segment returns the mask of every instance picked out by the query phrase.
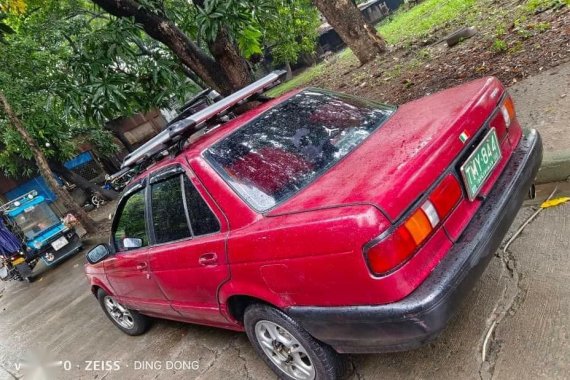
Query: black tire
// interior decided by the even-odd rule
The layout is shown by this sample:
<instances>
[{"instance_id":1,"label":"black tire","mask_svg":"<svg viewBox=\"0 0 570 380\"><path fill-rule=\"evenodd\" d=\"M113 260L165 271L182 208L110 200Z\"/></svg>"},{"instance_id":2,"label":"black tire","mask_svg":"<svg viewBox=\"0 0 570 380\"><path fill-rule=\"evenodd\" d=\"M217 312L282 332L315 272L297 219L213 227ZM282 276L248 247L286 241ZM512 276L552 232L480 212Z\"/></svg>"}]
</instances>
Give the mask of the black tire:
<instances>
[{"instance_id":1,"label":"black tire","mask_svg":"<svg viewBox=\"0 0 570 380\"><path fill-rule=\"evenodd\" d=\"M13 273L12 279L14 279L14 280L23 282L24 280L24 279L20 274L19 272L15 270Z\"/></svg>"},{"instance_id":2,"label":"black tire","mask_svg":"<svg viewBox=\"0 0 570 380\"><path fill-rule=\"evenodd\" d=\"M147 317L134 310L129 309L121 305L116 301L102 289L99 289L97 293L97 297L101 307L108 318L112 321L115 326L125 333L129 335L134 336L140 335L146 332L150 326L150 319ZM110 313L106 306L105 307L106 298L110 298L117 304L127 310L132 320L132 326L128 327L119 323Z\"/></svg>"},{"instance_id":3,"label":"black tire","mask_svg":"<svg viewBox=\"0 0 570 380\"><path fill-rule=\"evenodd\" d=\"M315 380L333 380L343 378L347 372L347 363L345 358L341 356L329 346L315 339L291 318L280 310L264 304L253 304L246 308L244 316L244 326L248 337L252 345L258 354L273 371L277 374L280 379L293 380L299 379L301 377L294 377L278 366L274 362L265 351L257 337L256 330L256 326L260 323L259 328L263 330L263 324L269 322L277 325L292 337L296 339L306 354L305 359L310 360L310 366L313 370ZM272 356L276 358L277 354ZM292 356L288 357L292 360Z\"/></svg>"}]
</instances>

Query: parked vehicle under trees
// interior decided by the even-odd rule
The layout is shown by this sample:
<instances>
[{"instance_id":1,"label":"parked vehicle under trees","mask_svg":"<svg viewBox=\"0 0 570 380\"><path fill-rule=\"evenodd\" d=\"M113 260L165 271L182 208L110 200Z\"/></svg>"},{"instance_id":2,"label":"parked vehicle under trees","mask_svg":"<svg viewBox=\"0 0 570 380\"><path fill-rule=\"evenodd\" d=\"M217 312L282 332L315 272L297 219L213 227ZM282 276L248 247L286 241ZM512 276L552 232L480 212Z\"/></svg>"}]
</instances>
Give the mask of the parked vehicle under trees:
<instances>
[{"instance_id":1,"label":"parked vehicle under trees","mask_svg":"<svg viewBox=\"0 0 570 380\"><path fill-rule=\"evenodd\" d=\"M64 222L53 210L43 195L39 195L36 191L32 191L7 203L0 206L0 256L0 279L5 281L13 279L23 281L32 281L34 275L33 270L40 259L46 266L50 267L81 250L82 243L71 221Z\"/></svg>"}]
</instances>

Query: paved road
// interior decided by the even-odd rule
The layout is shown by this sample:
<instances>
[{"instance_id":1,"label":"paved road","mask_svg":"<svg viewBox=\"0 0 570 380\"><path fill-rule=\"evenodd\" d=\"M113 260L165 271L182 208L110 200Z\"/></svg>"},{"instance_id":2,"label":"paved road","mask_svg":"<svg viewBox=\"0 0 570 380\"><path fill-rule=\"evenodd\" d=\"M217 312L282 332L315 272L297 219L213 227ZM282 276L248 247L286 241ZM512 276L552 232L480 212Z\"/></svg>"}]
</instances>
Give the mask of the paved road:
<instances>
[{"instance_id":1,"label":"paved road","mask_svg":"<svg viewBox=\"0 0 570 380\"><path fill-rule=\"evenodd\" d=\"M570 62L568 62L529 77L510 87L509 91L514 99L517 112L517 118L524 127L538 129L543 138L543 146L546 153L563 152L570 155L570 139L559 137L568 135L568 109L570 109Z\"/></svg>"},{"instance_id":2,"label":"paved road","mask_svg":"<svg viewBox=\"0 0 570 380\"><path fill-rule=\"evenodd\" d=\"M544 211L509 248L508 252L499 254L493 260L477 286L467 299L458 316L440 338L429 346L412 352L381 355L364 355L350 357L356 367L352 379L416 379L504 379L567 378L570 373L570 293L568 285L570 281L570 204ZM15 365L23 359L39 360L30 353L44 355L41 359L58 361L51 370L51 379L243 379L267 379L275 377L255 355L244 334L166 321L157 321L149 332L141 337L128 337L116 329L105 317L90 292L82 272L83 258L80 254L32 284L8 283L0 298L0 379L18 378L24 372ZM520 225L533 210L527 208L520 211L515 225ZM483 363L481 350L487 334L487 354ZM154 368L140 369L144 362ZM175 365L187 368L164 368ZM114 363L103 363L99 361L118 361Z\"/></svg>"}]
</instances>

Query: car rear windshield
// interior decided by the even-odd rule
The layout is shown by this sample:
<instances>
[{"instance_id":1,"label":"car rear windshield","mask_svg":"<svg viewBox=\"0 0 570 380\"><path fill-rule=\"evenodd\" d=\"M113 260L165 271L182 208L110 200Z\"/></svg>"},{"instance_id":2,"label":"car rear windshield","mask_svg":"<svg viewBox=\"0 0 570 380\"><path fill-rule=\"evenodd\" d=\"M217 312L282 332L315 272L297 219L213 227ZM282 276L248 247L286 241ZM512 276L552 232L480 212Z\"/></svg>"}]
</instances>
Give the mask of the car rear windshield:
<instances>
[{"instance_id":1,"label":"car rear windshield","mask_svg":"<svg viewBox=\"0 0 570 380\"><path fill-rule=\"evenodd\" d=\"M205 151L205 157L210 163L239 195L254 209L261 212L266 211L293 196L353 150L381 125L394 111L394 107L388 106L349 96L315 89L310 89L299 93L240 128Z\"/></svg>"}]
</instances>

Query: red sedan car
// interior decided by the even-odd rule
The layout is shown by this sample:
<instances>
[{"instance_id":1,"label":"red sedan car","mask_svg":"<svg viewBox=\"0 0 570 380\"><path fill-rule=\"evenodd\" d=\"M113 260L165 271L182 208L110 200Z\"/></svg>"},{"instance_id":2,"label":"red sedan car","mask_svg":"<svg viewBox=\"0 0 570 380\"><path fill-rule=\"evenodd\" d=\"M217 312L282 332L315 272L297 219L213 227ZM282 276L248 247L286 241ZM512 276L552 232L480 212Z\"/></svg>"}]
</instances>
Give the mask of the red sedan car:
<instances>
[{"instance_id":1,"label":"red sedan car","mask_svg":"<svg viewBox=\"0 0 570 380\"><path fill-rule=\"evenodd\" d=\"M344 372L337 354L409 350L430 341L440 333L488 263L511 224L536 175L542 156L541 138L535 130L523 132L517 120L512 100L497 78L484 78L396 107L320 89L297 90L272 100L258 95L279 81L278 74L273 74L177 122L125 159L124 169L139 171L122 196L113 222L110 242L89 251L86 271L92 290L107 315L125 334L136 335L144 332L151 316L244 331L261 357L280 377L288 379L332 379ZM233 109L247 100L262 101L259 106L233 118Z\"/></svg>"}]
</instances>

